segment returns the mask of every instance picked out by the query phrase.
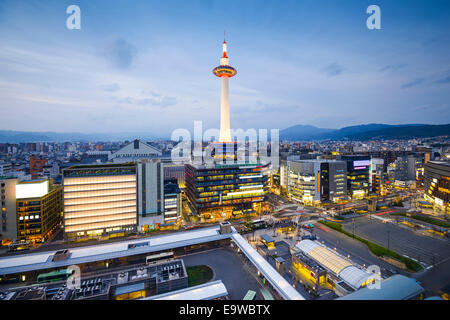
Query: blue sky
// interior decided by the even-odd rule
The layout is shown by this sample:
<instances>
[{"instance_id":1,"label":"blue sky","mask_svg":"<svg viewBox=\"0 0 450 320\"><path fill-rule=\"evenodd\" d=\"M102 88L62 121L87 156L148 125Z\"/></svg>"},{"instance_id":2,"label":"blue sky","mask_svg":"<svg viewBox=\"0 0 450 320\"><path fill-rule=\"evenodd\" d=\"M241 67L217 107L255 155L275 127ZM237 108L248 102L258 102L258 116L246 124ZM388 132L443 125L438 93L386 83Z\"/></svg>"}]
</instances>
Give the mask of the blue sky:
<instances>
[{"instance_id":1,"label":"blue sky","mask_svg":"<svg viewBox=\"0 0 450 320\"><path fill-rule=\"evenodd\" d=\"M193 120L204 120L204 128L219 127L220 81L210 72L219 62L223 33L226 29L230 62L239 72L230 81L231 128L284 128L297 124L311 124L319 127L334 128L366 123L418 123L441 124L450 122L450 1L367 1L361 0L233 1L190 0L144 1L130 0L90 1L2 0L0 7L0 129L34 131L79 132L149 132L165 135L177 128L193 128ZM66 25L66 9L71 3L81 7L81 30L67 30ZM381 7L381 30L367 30L366 25L366 9L371 3Z\"/></svg>"}]
</instances>

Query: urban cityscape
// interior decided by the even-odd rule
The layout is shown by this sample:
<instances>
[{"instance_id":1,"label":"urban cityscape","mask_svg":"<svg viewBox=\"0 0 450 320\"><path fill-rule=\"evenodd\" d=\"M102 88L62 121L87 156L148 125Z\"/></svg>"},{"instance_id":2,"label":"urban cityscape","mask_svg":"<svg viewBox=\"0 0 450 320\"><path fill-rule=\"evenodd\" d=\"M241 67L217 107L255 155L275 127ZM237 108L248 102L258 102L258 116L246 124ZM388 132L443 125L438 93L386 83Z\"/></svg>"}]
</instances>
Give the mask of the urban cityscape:
<instances>
[{"instance_id":1,"label":"urban cityscape","mask_svg":"<svg viewBox=\"0 0 450 320\"><path fill-rule=\"evenodd\" d=\"M321 81L304 61L293 71L311 74L311 83L286 84L302 79L285 70L291 59L302 59L295 51L303 40L292 43L292 56L269 62L271 55L285 55L285 47L265 48L276 41L260 42L262 33L251 39L248 30L258 31L258 27L281 30L281 21L249 27L255 21L231 14L231 23L218 23L207 31L208 14L225 14L220 1L187 1L171 14L169 5L137 1L119 1L106 11L105 20L123 13L119 28L126 24L137 34L117 39L98 56L126 66L104 66L111 72L95 75L102 83L99 96L82 90L91 83L98 66L82 59L84 52L69 57L77 60L63 68L64 61L56 45L54 55L29 41L29 37L43 37L54 32L48 29L59 23L54 39L48 39L50 50L62 34L76 45L84 43L83 32L103 38L97 10L108 6L106 1L6 1L0 5L0 34L5 37L0 56L0 195L0 304L16 300L219 300L221 304L232 301L313 300L450 300L450 117L448 76L417 89L427 79L404 84L400 94L393 88L397 73L423 58L427 72L449 68L449 4L441 2L410 1L417 20L437 18L435 25L446 30L436 33L432 46L442 49L437 55L422 51L402 65L387 61L393 56L379 54L385 70L375 71L385 75L389 84L374 88L365 107L357 95L332 94L342 86L343 94L362 89L371 73L361 75L335 62L317 71L326 79L322 92L310 89ZM162 21L184 10L188 2L196 7L189 12L200 25L191 25L176 35L171 28L150 39L152 64L132 67L146 60L147 49L139 48L139 35L129 15L132 11L139 29L145 22L138 10L154 10ZM395 37L388 29L400 28L390 20L401 4L364 5L350 0L349 13L360 8L360 34ZM32 35L19 39L26 27L18 27L37 7L46 15L59 10L58 23L52 17ZM280 1L262 9L261 16L281 17L302 2ZM242 4L230 0L230 7L248 13L257 5L264 7L262 0ZM398 100L410 88L408 102L398 104L398 112L385 99ZM307 41L321 41L322 32L305 30ZM287 97L293 93L303 109L291 107ZM66 80L64 71L81 80L80 85ZM107 107L94 107L98 97L105 97ZM189 64L196 46L201 57ZM258 80L244 73L259 69ZM343 54L339 45L331 43L338 56ZM203 32L184 38L192 28ZM132 93L146 90L138 101ZM424 30L419 41L429 41ZM313 16L318 7L308 4ZM315 60L308 51L303 58ZM354 64L362 57L355 53ZM115 94L115 102L105 96ZM445 7L447 13L435 13Z\"/></svg>"}]
</instances>

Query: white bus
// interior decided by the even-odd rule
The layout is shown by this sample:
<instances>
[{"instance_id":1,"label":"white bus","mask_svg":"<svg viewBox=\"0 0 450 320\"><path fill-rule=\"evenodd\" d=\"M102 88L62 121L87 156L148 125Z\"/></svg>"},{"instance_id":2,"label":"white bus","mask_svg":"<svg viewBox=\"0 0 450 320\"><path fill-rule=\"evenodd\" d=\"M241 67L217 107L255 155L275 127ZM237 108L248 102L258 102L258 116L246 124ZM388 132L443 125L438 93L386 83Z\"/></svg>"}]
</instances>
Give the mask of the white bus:
<instances>
[{"instance_id":1,"label":"white bus","mask_svg":"<svg viewBox=\"0 0 450 320\"><path fill-rule=\"evenodd\" d=\"M146 259L146 265L155 264L160 262L165 261L173 260L174 258L173 250L169 252L164 252L152 255L147 256Z\"/></svg>"}]
</instances>

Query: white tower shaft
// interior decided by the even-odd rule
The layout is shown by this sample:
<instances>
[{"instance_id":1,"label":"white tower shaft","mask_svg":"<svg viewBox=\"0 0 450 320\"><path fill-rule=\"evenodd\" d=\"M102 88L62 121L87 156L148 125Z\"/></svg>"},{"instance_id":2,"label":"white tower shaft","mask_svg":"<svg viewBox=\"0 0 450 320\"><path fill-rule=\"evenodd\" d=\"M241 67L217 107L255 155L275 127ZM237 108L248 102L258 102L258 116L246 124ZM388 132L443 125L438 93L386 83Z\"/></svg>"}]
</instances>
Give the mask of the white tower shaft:
<instances>
[{"instance_id":1,"label":"white tower shaft","mask_svg":"<svg viewBox=\"0 0 450 320\"><path fill-rule=\"evenodd\" d=\"M229 97L229 78L224 75L221 79L221 112L220 127L220 131L219 142L232 142L231 138L230 125Z\"/></svg>"}]
</instances>

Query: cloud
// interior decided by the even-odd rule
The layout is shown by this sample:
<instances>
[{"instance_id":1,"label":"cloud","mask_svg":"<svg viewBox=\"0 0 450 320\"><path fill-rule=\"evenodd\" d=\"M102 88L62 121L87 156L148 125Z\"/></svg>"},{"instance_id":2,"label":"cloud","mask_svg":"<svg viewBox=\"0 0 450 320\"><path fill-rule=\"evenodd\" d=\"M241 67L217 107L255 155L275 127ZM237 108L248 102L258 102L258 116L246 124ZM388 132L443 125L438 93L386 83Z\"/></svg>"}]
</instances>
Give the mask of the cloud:
<instances>
[{"instance_id":1,"label":"cloud","mask_svg":"<svg viewBox=\"0 0 450 320\"><path fill-rule=\"evenodd\" d=\"M406 83L401 86L402 89L405 89L413 87L419 85L423 83L425 79L423 78L418 78L410 82Z\"/></svg>"},{"instance_id":2,"label":"cloud","mask_svg":"<svg viewBox=\"0 0 450 320\"><path fill-rule=\"evenodd\" d=\"M322 72L324 72L328 74L330 76L336 76L342 74L344 70L344 67L335 62L331 64L322 69Z\"/></svg>"},{"instance_id":3,"label":"cloud","mask_svg":"<svg viewBox=\"0 0 450 320\"><path fill-rule=\"evenodd\" d=\"M149 98L141 99L137 101L137 104L142 105L158 106L163 107L168 107L176 104L177 103L177 99L175 97L171 97L165 96L157 99L153 98Z\"/></svg>"},{"instance_id":4,"label":"cloud","mask_svg":"<svg viewBox=\"0 0 450 320\"><path fill-rule=\"evenodd\" d=\"M137 49L130 43L124 39L119 37L115 39L108 42L101 51L100 54L104 57L115 67L121 69L126 69L130 67L137 53Z\"/></svg>"},{"instance_id":5,"label":"cloud","mask_svg":"<svg viewBox=\"0 0 450 320\"><path fill-rule=\"evenodd\" d=\"M109 92L116 92L120 90L120 86L116 83L111 83L113 84L103 85L102 88L103 90Z\"/></svg>"},{"instance_id":6,"label":"cloud","mask_svg":"<svg viewBox=\"0 0 450 320\"><path fill-rule=\"evenodd\" d=\"M168 96L164 96L158 95L158 97L136 98L128 96L124 98L116 98L115 100L120 103L123 104L129 104L139 106L150 106L163 107L167 107L175 105L178 101L178 99L174 97Z\"/></svg>"},{"instance_id":7,"label":"cloud","mask_svg":"<svg viewBox=\"0 0 450 320\"><path fill-rule=\"evenodd\" d=\"M434 83L439 84L445 84L450 83L450 75L447 75L447 76L441 79L435 81Z\"/></svg>"},{"instance_id":8,"label":"cloud","mask_svg":"<svg viewBox=\"0 0 450 320\"><path fill-rule=\"evenodd\" d=\"M380 72L391 71L396 71L403 68L407 66L407 64L401 63L399 64L390 64L385 66L379 70Z\"/></svg>"}]
</instances>

